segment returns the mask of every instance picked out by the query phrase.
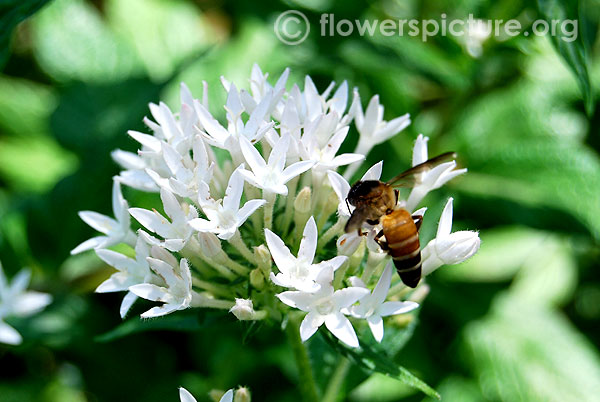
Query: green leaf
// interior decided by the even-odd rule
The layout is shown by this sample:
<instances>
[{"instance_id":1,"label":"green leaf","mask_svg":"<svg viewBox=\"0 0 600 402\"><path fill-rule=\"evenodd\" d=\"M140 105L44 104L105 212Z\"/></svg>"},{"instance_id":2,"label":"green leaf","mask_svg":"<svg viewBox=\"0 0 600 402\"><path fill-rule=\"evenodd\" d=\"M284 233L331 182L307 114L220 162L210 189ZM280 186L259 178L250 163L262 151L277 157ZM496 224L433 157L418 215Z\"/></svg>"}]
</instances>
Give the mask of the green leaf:
<instances>
[{"instance_id":1,"label":"green leaf","mask_svg":"<svg viewBox=\"0 0 600 402\"><path fill-rule=\"evenodd\" d=\"M158 81L168 78L186 58L197 53L214 41L215 33L210 30L210 24L206 23L199 11L192 3L181 1L149 0L130 0L126 1L112 0L106 3L107 22L116 34L133 49L151 78Z\"/></svg>"},{"instance_id":2,"label":"green leaf","mask_svg":"<svg viewBox=\"0 0 600 402\"><path fill-rule=\"evenodd\" d=\"M90 4L81 0L55 0L52 4L37 15L32 21L33 47L35 56L42 69L53 78L59 81L79 80L89 82L112 82L119 81L143 70L142 64L131 47L112 32L96 9Z\"/></svg>"},{"instance_id":3,"label":"green leaf","mask_svg":"<svg viewBox=\"0 0 600 402\"><path fill-rule=\"evenodd\" d=\"M556 30L556 35L551 35L551 40L556 49L575 75L582 93L586 110L589 116L592 113L595 101L589 75L589 62L588 51L584 42L584 35L578 34L575 39L560 28ZM579 8L580 1L566 0L538 0L537 5L540 13L551 27L553 21L577 20L580 25L586 19L579 19L580 15Z\"/></svg>"},{"instance_id":4,"label":"green leaf","mask_svg":"<svg viewBox=\"0 0 600 402\"><path fill-rule=\"evenodd\" d=\"M474 378L477 378L486 400L522 401L574 401L595 400L600 390L600 357L596 349L561 313L552 311L545 307L530 304L509 295L497 298L492 314L481 320L471 324L465 328L466 351L472 367Z\"/></svg>"},{"instance_id":5,"label":"green leaf","mask_svg":"<svg viewBox=\"0 0 600 402\"><path fill-rule=\"evenodd\" d=\"M130 335L143 332L165 330L191 332L197 331L215 324L222 315L209 314L201 315L194 311L190 312L187 311L174 313L166 316L149 319L143 319L139 317L132 318L124 322L115 328L94 338L96 342L108 342Z\"/></svg>"},{"instance_id":6,"label":"green leaf","mask_svg":"<svg viewBox=\"0 0 600 402\"><path fill-rule=\"evenodd\" d=\"M371 373L376 372L390 376L411 387L419 390L429 396L440 399L440 395L436 391L405 368L397 364L384 353L377 351L369 346L364 344L358 349L351 348L343 344L327 331L319 331L327 342L334 348L364 369Z\"/></svg>"},{"instance_id":7,"label":"green leaf","mask_svg":"<svg viewBox=\"0 0 600 402\"><path fill-rule=\"evenodd\" d=\"M33 14L46 4L50 0L5 0L0 2L0 70L3 68L9 57L10 51L10 39L14 28L22 21Z\"/></svg>"}]
</instances>

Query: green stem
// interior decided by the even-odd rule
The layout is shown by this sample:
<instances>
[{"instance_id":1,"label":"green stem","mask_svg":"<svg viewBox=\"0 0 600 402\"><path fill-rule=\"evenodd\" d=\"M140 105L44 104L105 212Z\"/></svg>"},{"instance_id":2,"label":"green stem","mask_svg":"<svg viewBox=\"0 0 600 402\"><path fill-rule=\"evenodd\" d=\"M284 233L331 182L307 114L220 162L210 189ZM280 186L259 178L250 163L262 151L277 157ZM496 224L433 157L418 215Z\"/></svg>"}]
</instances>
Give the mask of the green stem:
<instances>
[{"instance_id":1,"label":"green stem","mask_svg":"<svg viewBox=\"0 0 600 402\"><path fill-rule=\"evenodd\" d=\"M288 340L292 348L299 374L299 383L301 395L304 402L318 402L317 388L309 358L307 349L301 339L298 320L298 316L290 315L286 330Z\"/></svg>"},{"instance_id":2,"label":"green stem","mask_svg":"<svg viewBox=\"0 0 600 402\"><path fill-rule=\"evenodd\" d=\"M276 194L268 191L263 191L263 197L266 201L264 208L264 228L272 230L273 224L273 216L274 206L276 199Z\"/></svg>"},{"instance_id":3,"label":"green stem","mask_svg":"<svg viewBox=\"0 0 600 402\"><path fill-rule=\"evenodd\" d=\"M299 181L299 177L295 177L287 183L288 189L288 195L286 198L285 212L283 217L282 228L282 234L287 234L292 221L293 215L294 202L296 198L296 193Z\"/></svg>"},{"instance_id":4,"label":"green stem","mask_svg":"<svg viewBox=\"0 0 600 402\"><path fill-rule=\"evenodd\" d=\"M341 389L344 384L345 379L351 366L351 361L342 355L338 364L331 376L323 397L322 402L335 402L340 400L339 395Z\"/></svg>"},{"instance_id":5,"label":"green stem","mask_svg":"<svg viewBox=\"0 0 600 402\"><path fill-rule=\"evenodd\" d=\"M252 264L257 265L256 259L253 253L247 246L242 239L239 230L238 230L231 239L228 240L231 245L245 258Z\"/></svg>"}]
</instances>

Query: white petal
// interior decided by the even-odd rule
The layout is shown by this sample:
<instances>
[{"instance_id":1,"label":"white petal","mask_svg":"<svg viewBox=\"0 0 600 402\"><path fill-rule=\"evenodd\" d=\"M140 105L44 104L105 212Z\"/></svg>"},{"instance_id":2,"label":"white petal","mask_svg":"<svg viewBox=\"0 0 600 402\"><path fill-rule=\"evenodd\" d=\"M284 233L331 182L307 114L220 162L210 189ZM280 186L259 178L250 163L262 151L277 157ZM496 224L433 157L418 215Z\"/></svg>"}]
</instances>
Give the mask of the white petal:
<instances>
[{"instance_id":1,"label":"white petal","mask_svg":"<svg viewBox=\"0 0 600 402\"><path fill-rule=\"evenodd\" d=\"M132 216L143 226L149 230L159 235L167 238L169 233L171 228L171 224L161 215L158 212L146 210L141 208L130 208L129 211Z\"/></svg>"},{"instance_id":2,"label":"white petal","mask_svg":"<svg viewBox=\"0 0 600 402\"><path fill-rule=\"evenodd\" d=\"M0 343L10 344L13 345L17 345L22 342L22 338L20 334L12 327L4 322L0 320Z\"/></svg>"},{"instance_id":3,"label":"white petal","mask_svg":"<svg viewBox=\"0 0 600 402\"><path fill-rule=\"evenodd\" d=\"M129 215L127 209L128 205L124 198L122 194L120 183L117 180L113 180L112 199L112 206L114 215L117 220L120 221L128 219Z\"/></svg>"},{"instance_id":4,"label":"white petal","mask_svg":"<svg viewBox=\"0 0 600 402\"><path fill-rule=\"evenodd\" d=\"M284 169L282 175L282 180L284 184L293 178L305 172L315 165L314 161L301 161L293 164Z\"/></svg>"},{"instance_id":5,"label":"white petal","mask_svg":"<svg viewBox=\"0 0 600 402\"><path fill-rule=\"evenodd\" d=\"M373 303L378 306L382 304L385 300L387 296L388 290L389 290L394 269L394 265L392 259L386 265L384 270L376 286L373 291Z\"/></svg>"},{"instance_id":6,"label":"white petal","mask_svg":"<svg viewBox=\"0 0 600 402\"><path fill-rule=\"evenodd\" d=\"M103 236L99 236L87 240L83 242L72 250L71 250L70 254L75 255L85 251L93 249L104 243L108 238L109 237Z\"/></svg>"},{"instance_id":7,"label":"white petal","mask_svg":"<svg viewBox=\"0 0 600 402\"><path fill-rule=\"evenodd\" d=\"M315 312L309 312L304 318L300 326L300 331L301 339L303 342L310 338L318 329L322 325L326 318Z\"/></svg>"},{"instance_id":8,"label":"white petal","mask_svg":"<svg viewBox=\"0 0 600 402\"><path fill-rule=\"evenodd\" d=\"M441 215L438 227L436 238L440 238L448 235L451 233L453 213L453 199L454 198L450 197L447 202Z\"/></svg>"},{"instance_id":9,"label":"white petal","mask_svg":"<svg viewBox=\"0 0 600 402\"><path fill-rule=\"evenodd\" d=\"M133 130L129 130L128 133L130 136L144 146L145 146L152 151L157 153L161 151L161 141L157 138L151 135L141 133Z\"/></svg>"},{"instance_id":10,"label":"white petal","mask_svg":"<svg viewBox=\"0 0 600 402\"><path fill-rule=\"evenodd\" d=\"M338 173L330 169L327 173L332 188L338 197L341 203L345 204L346 199L350 189L349 183ZM351 211L347 211L349 216L350 212Z\"/></svg>"},{"instance_id":11,"label":"white petal","mask_svg":"<svg viewBox=\"0 0 600 402\"><path fill-rule=\"evenodd\" d=\"M31 277L31 270L25 268L20 271L13 277L12 282L10 286L10 292L13 296L21 293L25 291L25 290L29 284Z\"/></svg>"},{"instance_id":12,"label":"white petal","mask_svg":"<svg viewBox=\"0 0 600 402\"><path fill-rule=\"evenodd\" d=\"M175 273L175 269L174 265L172 265L162 260L150 257L148 257L147 260L153 270L160 276L164 279L168 287L171 288L177 287L177 286L180 281L179 277Z\"/></svg>"},{"instance_id":13,"label":"white petal","mask_svg":"<svg viewBox=\"0 0 600 402\"><path fill-rule=\"evenodd\" d=\"M259 208L264 205L267 201L260 199L255 199L247 202L244 205L238 212L236 216L237 222L240 227L247 219L251 215Z\"/></svg>"},{"instance_id":14,"label":"white petal","mask_svg":"<svg viewBox=\"0 0 600 402\"><path fill-rule=\"evenodd\" d=\"M379 180L381 177L382 171L383 161L380 161L367 170L361 179L361 180L365 181L366 180Z\"/></svg>"},{"instance_id":15,"label":"white petal","mask_svg":"<svg viewBox=\"0 0 600 402\"><path fill-rule=\"evenodd\" d=\"M128 276L121 273L116 273L118 274L114 274L103 282L96 288L95 293L108 293L113 292L124 291L128 289L132 284Z\"/></svg>"},{"instance_id":16,"label":"white petal","mask_svg":"<svg viewBox=\"0 0 600 402\"><path fill-rule=\"evenodd\" d=\"M400 301L392 301L383 303L378 309L377 312L382 316L387 316L407 313L414 310L419 307L418 303L410 301L398 302Z\"/></svg>"},{"instance_id":17,"label":"white petal","mask_svg":"<svg viewBox=\"0 0 600 402\"><path fill-rule=\"evenodd\" d=\"M296 264L296 258L292 256L292 255L289 249L279 237L268 229L265 229L265 237L267 245L275 263L281 272L286 273L290 270L287 269L292 265Z\"/></svg>"},{"instance_id":18,"label":"white petal","mask_svg":"<svg viewBox=\"0 0 600 402\"><path fill-rule=\"evenodd\" d=\"M139 297L149 300L154 301L164 301L165 297L167 293L166 289L152 284L137 284L129 288L130 291Z\"/></svg>"},{"instance_id":19,"label":"white petal","mask_svg":"<svg viewBox=\"0 0 600 402\"><path fill-rule=\"evenodd\" d=\"M376 132L376 142L381 143L386 141L394 136L398 133L403 130L411 124L410 116L408 113L404 115L396 118L386 123L384 127L380 129Z\"/></svg>"},{"instance_id":20,"label":"white petal","mask_svg":"<svg viewBox=\"0 0 600 402\"><path fill-rule=\"evenodd\" d=\"M239 141L241 150L243 154L246 161L252 170L255 175L261 174L266 168L266 164L264 160L256 148L251 144L249 140L244 137L240 137Z\"/></svg>"},{"instance_id":21,"label":"white petal","mask_svg":"<svg viewBox=\"0 0 600 402\"><path fill-rule=\"evenodd\" d=\"M377 342L381 342L383 338L384 332L384 327L382 318L378 315L372 315L367 318L367 321L370 328L373 335L373 336Z\"/></svg>"},{"instance_id":22,"label":"white petal","mask_svg":"<svg viewBox=\"0 0 600 402\"><path fill-rule=\"evenodd\" d=\"M299 248L297 257L309 263L313 262L317 246L317 237L318 235L316 223L312 215L308 220L305 226Z\"/></svg>"},{"instance_id":23,"label":"white petal","mask_svg":"<svg viewBox=\"0 0 600 402\"><path fill-rule=\"evenodd\" d=\"M96 251L96 253L104 262L120 271L129 272L134 272L137 268L138 264L137 261L131 259L122 254L116 252L111 250L101 249Z\"/></svg>"},{"instance_id":24,"label":"white petal","mask_svg":"<svg viewBox=\"0 0 600 402\"><path fill-rule=\"evenodd\" d=\"M360 130L360 136L372 137L374 135L378 121L379 107L379 99L378 95L374 95L371 99L367 107L364 118L364 121Z\"/></svg>"},{"instance_id":25,"label":"white petal","mask_svg":"<svg viewBox=\"0 0 600 402\"><path fill-rule=\"evenodd\" d=\"M126 293L125 297L124 297L120 306L120 316L123 320L124 319L134 302L137 300L138 296L133 293L133 292L130 291Z\"/></svg>"},{"instance_id":26,"label":"white petal","mask_svg":"<svg viewBox=\"0 0 600 402\"><path fill-rule=\"evenodd\" d=\"M142 314L141 315L142 318L150 318L162 316L166 315L174 311L182 309L182 305L172 304L165 304L162 306L158 307L154 307Z\"/></svg>"},{"instance_id":27,"label":"white petal","mask_svg":"<svg viewBox=\"0 0 600 402\"><path fill-rule=\"evenodd\" d=\"M220 400L219 402L233 402L233 398L234 394L233 389L231 389L227 391Z\"/></svg>"},{"instance_id":28,"label":"white petal","mask_svg":"<svg viewBox=\"0 0 600 402\"><path fill-rule=\"evenodd\" d=\"M307 311L310 304L314 299L314 295L305 292L299 291L286 291L276 295L283 303L291 307L297 308L304 311Z\"/></svg>"},{"instance_id":29,"label":"white petal","mask_svg":"<svg viewBox=\"0 0 600 402\"><path fill-rule=\"evenodd\" d=\"M325 324L329 331L340 340L346 344L351 347L358 347L359 345L358 339L354 330L349 320L344 315L340 313L336 313L327 316L325 320Z\"/></svg>"},{"instance_id":30,"label":"white petal","mask_svg":"<svg viewBox=\"0 0 600 402\"><path fill-rule=\"evenodd\" d=\"M83 221L96 230L104 234L108 234L112 230L118 227L118 223L114 219L96 212L90 211L82 211L78 213L78 214Z\"/></svg>"},{"instance_id":31,"label":"white petal","mask_svg":"<svg viewBox=\"0 0 600 402\"><path fill-rule=\"evenodd\" d=\"M343 81L334 94L333 98L331 100L331 104L330 109L336 112L340 117L344 112L347 106L348 94L348 86L347 81Z\"/></svg>"},{"instance_id":32,"label":"white petal","mask_svg":"<svg viewBox=\"0 0 600 402\"><path fill-rule=\"evenodd\" d=\"M164 188L160 190L160 195L165 213L170 217L173 222L178 221L185 220L185 215L176 197L168 190ZM160 234L159 232L156 233Z\"/></svg>"},{"instance_id":33,"label":"white petal","mask_svg":"<svg viewBox=\"0 0 600 402\"><path fill-rule=\"evenodd\" d=\"M190 220L188 224L194 229L201 232L213 232L216 228L216 223L211 221L206 220L201 218L196 218L191 220Z\"/></svg>"},{"instance_id":34,"label":"white petal","mask_svg":"<svg viewBox=\"0 0 600 402\"><path fill-rule=\"evenodd\" d=\"M179 390L180 402L197 402L197 400L193 397L191 393L184 388L182 386Z\"/></svg>"},{"instance_id":35,"label":"white petal","mask_svg":"<svg viewBox=\"0 0 600 402\"><path fill-rule=\"evenodd\" d=\"M27 292L17 295L13 303L13 308L12 313L17 316L25 316L33 314L41 310L52 302L52 296L48 294L39 292L31 291L27 291Z\"/></svg>"},{"instance_id":36,"label":"white petal","mask_svg":"<svg viewBox=\"0 0 600 402\"><path fill-rule=\"evenodd\" d=\"M348 287L336 291L333 296L334 303L341 309L342 308L348 307L366 295L370 293L369 289L362 288Z\"/></svg>"},{"instance_id":37,"label":"white petal","mask_svg":"<svg viewBox=\"0 0 600 402\"><path fill-rule=\"evenodd\" d=\"M346 165L366 159L365 158L365 156L361 154L347 153L335 157L328 165L333 167Z\"/></svg>"},{"instance_id":38,"label":"white petal","mask_svg":"<svg viewBox=\"0 0 600 402\"><path fill-rule=\"evenodd\" d=\"M240 172L245 167L242 163L231 175L228 184L223 201L223 206L225 210L237 212L238 211L241 198L243 190L244 183L244 179Z\"/></svg>"}]
</instances>

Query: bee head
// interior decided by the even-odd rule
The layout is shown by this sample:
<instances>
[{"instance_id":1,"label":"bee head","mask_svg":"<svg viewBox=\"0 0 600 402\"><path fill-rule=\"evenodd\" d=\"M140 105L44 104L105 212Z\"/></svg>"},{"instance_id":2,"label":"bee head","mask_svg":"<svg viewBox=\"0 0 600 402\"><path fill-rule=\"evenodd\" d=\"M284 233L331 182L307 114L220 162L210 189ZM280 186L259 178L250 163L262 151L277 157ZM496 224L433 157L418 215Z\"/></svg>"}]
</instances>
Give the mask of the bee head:
<instances>
[{"instance_id":1,"label":"bee head","mask_svg":"<svg viewBox=\"0 0 600 402\"><path fill-rule=\"evenodd\" d=\"M347 197L347 201L354 206L362 199L370 195L373 191L377 189L381 186L381 182L376 180L357 181L350 189Z\"/></svg>"}]
</instances>

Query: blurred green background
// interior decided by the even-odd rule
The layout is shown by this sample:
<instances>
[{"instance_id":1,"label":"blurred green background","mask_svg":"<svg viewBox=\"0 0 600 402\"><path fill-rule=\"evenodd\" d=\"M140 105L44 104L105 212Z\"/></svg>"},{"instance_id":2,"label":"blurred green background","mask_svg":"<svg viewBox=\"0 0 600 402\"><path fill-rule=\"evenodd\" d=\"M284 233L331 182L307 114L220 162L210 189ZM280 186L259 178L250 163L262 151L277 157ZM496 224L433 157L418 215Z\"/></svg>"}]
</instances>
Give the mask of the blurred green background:
<instances>
[{"instance_id":1,"label":"blurred green background","mask_svg":"<svg viewBox=\"0 0 600 402\"><path fill-rule=\"evenodd\" d=\"M112 272L92 253L70 258L68 251L94 233L75 214L81 209L110 213L111 177L119 172L109 155L115 147L134 151L138 145L125 134L127 129L145 130L141 122L149 103L162 100L176 107L181 80L199 97L203 80L208 81L212 113L222 117L224 96L219 80L221 74L245 88L253 62L276 78L287 65L293 70L290 81L302 84L304 75L309 73L321 91L333 80L359 87L364 107L372 94L379 94L387 120L410 111L414 123L387 145L375 147L368 162L384 161L384 179L409 166L412 145L419 132L430 137L430 155L455 149L470 173L430 196L421 238L432 239L445 198L455 196L455 229L480 229L482 241L481 253L463 265L444 268L428 279L432 292L424 302L413 335L396 359L438 390L445 401L591 401L600 399L600 158L600 109L598 101L600 84L599 1L381 0L354 3L330 0L252 2L245 0L2 0L0 10L0 258L9 277L24 265L34 269L33 288L54 294L55 302L33 319L8 321L24 335L25 343L17 348L0 345L0 401L177 401L177 386L185 386L202 402L211 388L227 389L241 383L250 387L255 401L298 401L292 356L278 327L249 328L225 315L184 312L172 320L154 321L149 332L102 335L119 326L120 294L92 294L93 289ZM476 40L437 36L425 42L409 36L319 37L318 21L322 12L349 19L448 18L518 19L527 29L536 18L579 18L579 39L570 43L534 35ZM422 401L425 396L381 375L367 376L355 367L345 379L342 401ZM308 40L297 46L282 45L274 34L273 24L280 12L290 9L301 10L313 24ZM312 358L323 363L317 378L324 383L333 357L318 339L311 344ZM146 196L125 188L129 204L138 205ZM353 131L344 149L352 151L357 137Z\"/></svg>"}]
</instances>

